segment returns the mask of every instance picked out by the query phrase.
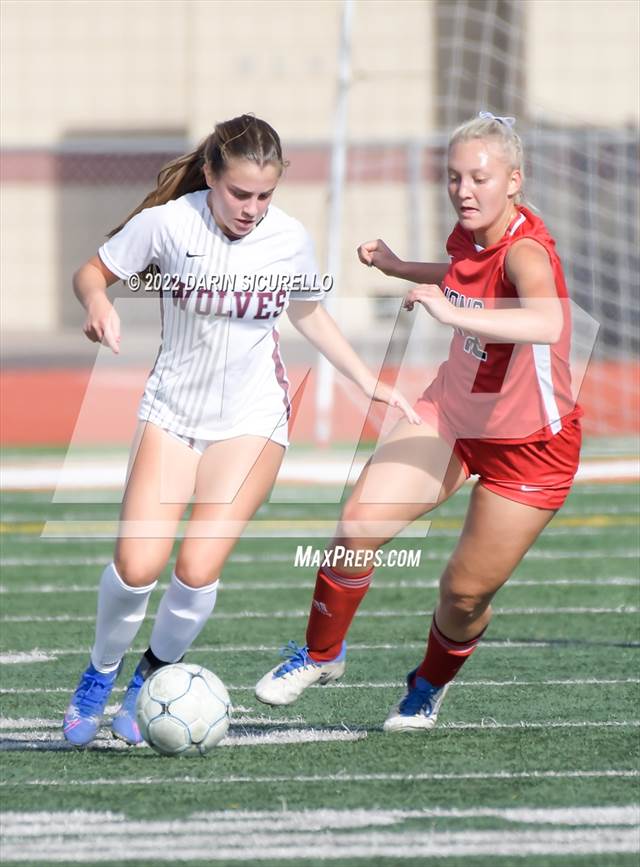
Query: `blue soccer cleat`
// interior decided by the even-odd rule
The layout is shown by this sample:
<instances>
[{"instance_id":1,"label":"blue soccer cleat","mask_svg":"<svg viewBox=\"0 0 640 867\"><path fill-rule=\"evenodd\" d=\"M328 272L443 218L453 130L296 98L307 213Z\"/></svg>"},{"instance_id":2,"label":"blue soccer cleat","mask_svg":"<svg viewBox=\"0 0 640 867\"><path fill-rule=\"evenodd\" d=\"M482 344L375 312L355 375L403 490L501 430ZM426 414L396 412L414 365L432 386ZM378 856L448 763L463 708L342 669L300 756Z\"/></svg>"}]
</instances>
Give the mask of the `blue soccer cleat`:
<instances>
[{"instance_id":1,"label":"blue soccer cleat","mask_svg":"<svg viewBox=\"0 0 640 867\"><path fill-rule=\"evenodd\" d=\"M137 667L128 685L121 705L112 720L111 729L113 736L131 745L136 745L143 742L136 716L136 705L138 696L148 674L144 672L145 667L141 661Z\"/></svg>"},{"instance_id":2,"label":"blue soccer cleat","mask_svg":"<svg viewBox=\"0 0 640 867\"><path fill-rule=\"evenodd\" d=\"M141 658L128 685L121 705L113 718L111 728L112 734L117 738L131 745L135 745L144 742L137 721L136 707L138 696L145 681L156 671L163 666L171 664L160 660L149 649ZM183 655L178 662L184 660Z\"/></svg>"},{"instance_id":3,"label":"blue soccer cleat","mask_svg":"<svg viewBox=\"0 0 640 867\"><path fill-rule=\"evenodd\" d=\"M288 657L286 662L277 666L267 673L257 684L255 688L256 698L263 703L276 706L290 704L296 701L306 689L316 683L323 685L341 677L345 670L346 642L343 641L340 653L332 660L325 662L318 662L310 657L307 646L301 647L291 640L283 651Z\"/></svg>"},{"instance_id":4,"label":"blue soccer cleat","mask_svg":"<svg viewBox=\"0 0 640 867\"><path fill-rule=\"evenodd\" d=\"M121 669L122 662L116 670L107 674L97 671L91 663L81 677L74 694L64 716L63 725L63 733L66 740L75 746L85 746L94 740L99 729L106 704Z\"/></svg>"},{"instance_id":5,"label":"blue soccer cleat","mask_svg":"<svg viewBox=\"0 0 640 867\"><path fill-rule=\"evenodd\" d=\"M450 684L439 687L434 686L425 679L415 676L417 669L407 675L407 692L397 706L393 708L383 725L383 731L388 732L430 730L436 725L439 709Z\"/></svg>"}]
</instances>

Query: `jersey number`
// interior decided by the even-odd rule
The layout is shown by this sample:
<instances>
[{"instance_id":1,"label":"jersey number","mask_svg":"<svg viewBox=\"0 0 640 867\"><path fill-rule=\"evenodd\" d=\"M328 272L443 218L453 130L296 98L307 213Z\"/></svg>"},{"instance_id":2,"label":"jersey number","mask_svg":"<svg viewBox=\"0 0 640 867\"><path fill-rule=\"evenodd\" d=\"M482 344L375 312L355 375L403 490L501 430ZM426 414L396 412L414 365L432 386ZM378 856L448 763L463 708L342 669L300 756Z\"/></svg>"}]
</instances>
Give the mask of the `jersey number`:
<instances>
[{"instance_id":1,"label":"jersey number","mask_svg":"<svg viewBox=\"0 0 640 867\"><path fill-rule=\"evenodd\" d=\"M469 352L482 361L486 361L490 355L491 361L490 365L479 364L471 393L500 393L506 376L514 349L514 344L487 344L483 351L476 337L466 337L464 351ZM467 348L468 341L475 341L475 346ZM483 354L479 356L476 351Z\"/></svg>"}]
</instances>

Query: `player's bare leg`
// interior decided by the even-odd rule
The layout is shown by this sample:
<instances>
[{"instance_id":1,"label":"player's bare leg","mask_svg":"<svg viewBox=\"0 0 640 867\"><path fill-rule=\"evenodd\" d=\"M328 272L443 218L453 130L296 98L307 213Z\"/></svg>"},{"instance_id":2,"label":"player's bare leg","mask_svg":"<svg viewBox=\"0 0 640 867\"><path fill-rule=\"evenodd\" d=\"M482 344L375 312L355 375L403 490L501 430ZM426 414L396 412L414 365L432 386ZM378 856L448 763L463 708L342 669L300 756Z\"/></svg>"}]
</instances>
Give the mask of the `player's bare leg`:
<instances>
[{"instance_id":1,"label":"player's bare leg","mask_svg":"<svg viewBox=\"0 0 640 867\"><path fill-rule=\"evenodd\" d=\"M249 521L264 502L275 482L285 453L284 446L257 436L244 436L215 443L209 446L203 454L198 470L193 509L177 559L176 572L184 583L193 588L203 587L216 581L225 562Z\"/></svg>"},{"instance_id":2,"label":"player's bare leg","mask_svg":"<svg viewBox=\"0 0 640 867\"><path fill-rule=\"evenodd\" d=\"M357 608L367 591L371 581L373 556L378 549L416 519L446 499L460 487L466 477L463 467L452 452L451 445L426 423L418 426L400 420L366 465L344 509L333 541L328 549L332 566L321 568L318 572L304 648L291 643L289 659L266 674L256 685L256 697L265 703L276 705L289 704L296 700L307 687L315 683L326 683L342 675L345 665L346 635Z\"/></svg>"},{"instance_id":3,"label":"player's bare leg","mask_svg":"<svg viewBox=\"0 0 640 867\"><path fill-rule=\"evenodd\" d=\"M459 489L466 479L465 471L449 443L432 427L426 423L417 426L403 420L396 425L365 466L344 507L331 548L341 545L352 551L375 551L403 530L411 523L443 502ZM358 570L345 563L344 558L340 568L347 573Z\"/></svg>"},{"instance_id":4,"label":"player's bare leg","mask_svg":"<svg viewBox=\"0 0 640 867\"><path fill-rule=\"evenodd\" d=\"M248 522L265 499L274 483L284 455L284 447L258 436L245 436L210 444L199 460L195 481L194 503L171 582L160 603L151 636L150 645L135 671L120 708L113 721L113 733L132 745L141 741L141 737L136 720L135 707L138 693L145 679L160 666L180 660L205 625L215 606L219 576L226 560Z\"/></svg>"},{"instance_id":5,"label":"player's bare leg","mask_svg":"<svg viewBox=\"0 0 640 867\"><path fill-rule=\"evenodd\" d=\"M284 446L257 436L245 436L211 444L203 454L198 468L193 508L178 555L170 586L160 604L150 641L151 656L170 663L182 658L205 624L215 605L218 580L226 561L249 521L266 498L276 479L284 454Z\"/></svg>"},{"instance_id":6,"label":"player's bare leg","mask_svg":"<svg viewBox=\"0 0 640 867\"><path fill-rule=\"evenodd\" d=\"M440 598L436 612L437 623L455 641L467 641L488 626L491 615L490 600L509 577L555 514L555 510L541 509L511 500L489 490L480 483L475 483L461 536L440 580Z\"/></svg>"},{"instance_id":7,"label":"player's bare leg","mask_svg":"<svg viewBox=\"0 0 640 867\"><path fill-rule=\"evenodd\" d=\"M387 732L431 729L436 724L439 709L449 684L475 649L491 618L491 600L556 513L552 510L540 509L510 500L485 488L480 482L473 489L461 537L441 577L439 601L434 615L425 656L421 664L407 676L407 694L392 711L383 726Z\"/></svg>"},{"instance_id":8,"label":"player's bare leg","mask_svg":"<svg viewBox=\"0 0 640 867\"><path fill-rule=\"evenodd\" d=\"M120 535L116 544L114 563L123 581L131 587L145 587L155 582L170 558L179 523L194 492L200 455L185 443L151 423L145 423L139 430L129 463L128 475L120 517Z\"/></svg>"},{"instance_id":9,"label":"player's bare leg","mask_svg":"<svg viewBox=\"0 0 640 867\"><path fill-rule=\"evenodd\" d=\"M93 741L100 724L103 711L120 669L123 656L133 640L144 618L150 595L170 555L177 526L193 490L198 457L191 449L154 425L146 424L139 427L132 449L114 559L104 570L99 587L95 638L90 665L83 674L65 715L63 729L66 739L78 747ZM163 470L166 466L177 473L181 483L181 495L172 502L166 502L162 495Z\"/></svg>"}]
</instances>

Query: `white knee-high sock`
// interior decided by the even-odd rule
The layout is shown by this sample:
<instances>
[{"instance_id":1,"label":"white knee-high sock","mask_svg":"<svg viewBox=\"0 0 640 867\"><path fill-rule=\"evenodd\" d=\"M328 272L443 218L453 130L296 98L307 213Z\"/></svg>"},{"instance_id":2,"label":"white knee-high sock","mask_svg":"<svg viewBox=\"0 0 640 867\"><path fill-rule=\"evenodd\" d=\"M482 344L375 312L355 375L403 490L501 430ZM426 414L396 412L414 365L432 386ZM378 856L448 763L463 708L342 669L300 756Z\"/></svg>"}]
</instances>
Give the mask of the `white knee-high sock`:
<instances>
[{"instance_id":1,"label":"white knee-high sock","mask_svg":"<svg viewBox=\"0 0 640 867\"><path fill-rule=\"evenodd\" d=\"M144 587L132 587L125 584L112 562L105 568L99 585L95 640L91 655L91 662L96 669L104 673L114 671L133 641L144 618L150 595L158 581Z\"/></svg>"},{"instance_id":2,"label":"white knee-high sock","mask_svg":"<svg viewBox=\"0 0 640 867\"><path fill-rule=\"evenodd\" d=\"M161 600L156 617L150 641L150 649L157 658L165 662L174 662L181 659L203 628L214 608L217 596L218 582L198 588L193 588L184 584L174 573L169 586Z\"/></svg>"}]
</instances>

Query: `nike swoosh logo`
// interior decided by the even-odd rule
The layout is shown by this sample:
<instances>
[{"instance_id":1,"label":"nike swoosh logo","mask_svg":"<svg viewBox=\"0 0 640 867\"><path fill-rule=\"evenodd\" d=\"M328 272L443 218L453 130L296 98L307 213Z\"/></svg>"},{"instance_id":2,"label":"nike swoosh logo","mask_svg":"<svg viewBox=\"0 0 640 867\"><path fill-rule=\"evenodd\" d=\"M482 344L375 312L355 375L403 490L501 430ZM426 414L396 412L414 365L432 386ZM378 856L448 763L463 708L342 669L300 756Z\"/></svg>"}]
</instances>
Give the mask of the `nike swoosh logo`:
<instances>
[{"instance_id":1,"label":"nike swoosh logo","mask_svg":"<svg viewBox=\"0 0 640 867\"><path fill-rule=\"evenodd\" d=\"M207 254L195 254L188 252L187 251L186 256L189 258L199 257L203 257Z\"/></svg>"},{"instance_id":2,"label":"nike swoosh logo","mask_svg":"<svg viewBox=\"0 0 640 867\"><path fill-rule=\"evenodd\" d=\"M540 488L535 486L521 485L521 490L524 492L536 492L540 490Z\"/></svg>"}]
</instances>

